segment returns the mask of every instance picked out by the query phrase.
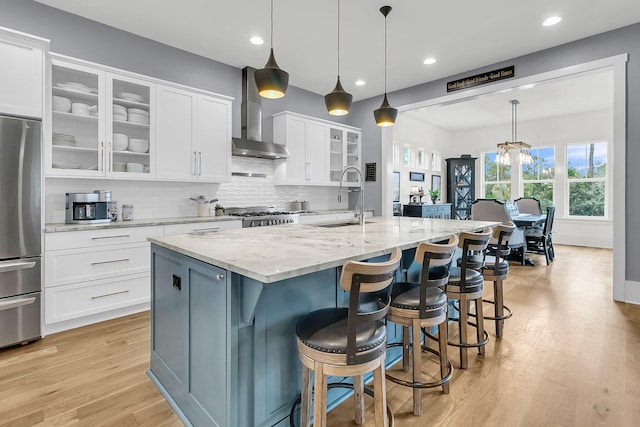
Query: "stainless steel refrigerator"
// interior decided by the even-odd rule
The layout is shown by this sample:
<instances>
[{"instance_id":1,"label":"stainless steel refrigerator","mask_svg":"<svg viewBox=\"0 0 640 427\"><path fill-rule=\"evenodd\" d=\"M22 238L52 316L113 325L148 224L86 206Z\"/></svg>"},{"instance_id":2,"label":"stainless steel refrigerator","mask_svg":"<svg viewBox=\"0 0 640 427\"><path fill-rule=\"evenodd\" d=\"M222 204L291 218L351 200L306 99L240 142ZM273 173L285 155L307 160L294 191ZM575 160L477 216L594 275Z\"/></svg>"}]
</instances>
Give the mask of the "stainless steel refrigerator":
<instances>
[{"instance_id":1,"label":"stainless steel refrigerator","mask_svg":"<svg viewBox=\"0 0 640 427\"><path fill-rule=\"evenodd\" d=\"M0 347L38 339L41 335L41 189L42 152L41 123L37 121L3 116L0 115Z\"/></svg>"}]
</instances>

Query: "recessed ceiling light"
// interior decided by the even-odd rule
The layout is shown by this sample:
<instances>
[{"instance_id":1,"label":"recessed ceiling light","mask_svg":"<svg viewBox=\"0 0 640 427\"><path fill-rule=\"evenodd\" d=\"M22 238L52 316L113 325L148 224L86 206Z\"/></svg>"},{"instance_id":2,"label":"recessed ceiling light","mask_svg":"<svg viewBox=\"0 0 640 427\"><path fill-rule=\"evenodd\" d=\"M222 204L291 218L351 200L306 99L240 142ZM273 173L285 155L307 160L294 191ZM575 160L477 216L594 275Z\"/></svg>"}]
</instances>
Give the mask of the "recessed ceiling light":
<instances>
[{"instance_id":1,"label":"recessed ceiling light","mask_svg":"<svg viewBox=\"0 0 640 427\"><path fill-rule=\"evenodd\" d=\"M264 41L261 37L257 36L254 36L250 38L250 42L255 45L261 45L265 42Z\"/></svg>"},{"instance_id":2,"label":"recessed ceiling light","mask_svg":"<svg viewBox=\"0 0 640 427\"><path fill-rule=\"evenodd\" d=\"M362 80L357 80L355 83L355 85L360 86L362 86L366 84L366 82Z\"/></svg>"},{"instance_id":3,"label":"recessed ceiling light","mask_svg":"<svg viewBox=\"0 0 640 427\"><path fill-rule=\"evenodd\" d=\"M436 63L436 59L432 57L428 57L430 58L427 58L422 62L426 65L430 65Z\"/></svg>"},{"instance_id":4,"label":"recessed ceiling light","mask_svg":"<svg viewBox=\"0 0 640 427\"><path fill-rule=\"evenodd\" d=\"M541 24L546 27L548 26L552 26L558 23L562 20L562 18L558 16L553 16L548 18Z\"/></svg>"}]
</instances>

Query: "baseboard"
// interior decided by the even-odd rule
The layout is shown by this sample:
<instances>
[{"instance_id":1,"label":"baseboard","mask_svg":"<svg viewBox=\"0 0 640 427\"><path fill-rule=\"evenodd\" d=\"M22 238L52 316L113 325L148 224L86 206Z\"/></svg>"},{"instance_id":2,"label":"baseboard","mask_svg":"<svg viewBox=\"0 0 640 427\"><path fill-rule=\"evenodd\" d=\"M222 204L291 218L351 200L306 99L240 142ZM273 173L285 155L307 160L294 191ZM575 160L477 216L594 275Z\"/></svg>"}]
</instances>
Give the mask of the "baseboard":
<instances>
[{"instance_id":1,"label":"baseboard","mask_svg":"<svg viewBox=\"0 0 640 427\"><path fill-rule=\"evenodd\" d=\"M640 305L640 282L630 281L625 281L625 302L628 303Z\"/></svg>"},{"instance_id":2,"label":"baseboard","mask_svg":"<svg viewBox=\"0 0 640 427\"><path fill-rule=\"evenodd\" d=\"M43 334L42 336L76 328L125 316L149 310L150 308L150 302L144 303L96 314L66 321L58 322L51 324L44 324L42 330Z\"/></svg>"}]
</instances>

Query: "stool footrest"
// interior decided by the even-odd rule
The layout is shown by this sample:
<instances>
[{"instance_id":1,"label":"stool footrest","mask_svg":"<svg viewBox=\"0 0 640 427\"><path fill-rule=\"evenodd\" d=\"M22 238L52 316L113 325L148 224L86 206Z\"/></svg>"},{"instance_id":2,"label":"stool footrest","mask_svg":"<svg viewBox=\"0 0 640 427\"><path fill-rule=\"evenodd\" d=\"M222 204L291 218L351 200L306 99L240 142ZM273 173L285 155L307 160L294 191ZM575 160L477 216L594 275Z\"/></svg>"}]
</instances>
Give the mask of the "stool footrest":
<instances>
[{"instance_id":1,"label":"stool footrest","mask_svg":"<svg viewBox=\"0 0 640 427\"><path fill-rule=\"evenodd\" d=\"M457 347L469 348L476 347L478 348L486 345L489 340L489 335L485 329L483 332L484 339L476 343L464 343L449 341L447 341L448 344ZM477 328L477 326L474 322L467 321L466 323L471 326ZM455 318L449 318L448 321L459 321L459 319Z\"/></svg>"},{"instance_id":2,"label":"stool footrest","mask_svg":"<svg viewBox=\"0 0 640 427\"><path fill-rule=\"evenodd\" d=\"M388 371L385 372L386 378L395 383L404 386L421 389L439 387L449 382L452 377L453 371L453 366L450 360L447 359L448 367L448 371L444 378L427 383L419 382L406 381L390 375ZM429 348L422 348L422 352L429 352L437 356L441 356L439 351ZM401 346L405 345L401 343L391 343L387 344L387 348ZM409 347L413 348L413 343L409 343Z\"/></svg>"},{"instance_id":3,"label":"stool footrest","mask_svg":"<svg viewBox=\"0 0 640 427\"><path fill-rule=\"evenodd\" d=\"M492 317L488 316L483 316L484 319L489 320L503 320L511 318L513 314L511 310L508 306L504 305L503 304L503 308L507 313L501 316ZM495 305L495 301L482 299L484 300L481 300L485 303L491 304ZM476 317L475 314L469 314L469 316Z\"/></svg>"}]
</instances>

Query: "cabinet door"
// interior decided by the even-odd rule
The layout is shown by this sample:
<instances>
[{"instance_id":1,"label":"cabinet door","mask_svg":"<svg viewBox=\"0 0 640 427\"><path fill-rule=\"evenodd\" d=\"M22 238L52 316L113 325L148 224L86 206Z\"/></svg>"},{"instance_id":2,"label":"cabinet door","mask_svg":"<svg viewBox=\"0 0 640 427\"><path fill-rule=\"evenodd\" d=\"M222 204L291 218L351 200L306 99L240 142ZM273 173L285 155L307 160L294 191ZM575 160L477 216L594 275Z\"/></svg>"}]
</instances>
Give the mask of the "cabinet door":
<instances>
[{"instance_id":1,"label":"cabinet door","mask_svg":"<svg viewBox=\"0 0 640 427\"><path fill-rule=\"evenodd\" d=\"M345 131L346 136L345 140L346 154L346 162L345 167L350 166L356 167L361 170L360 153L360 139L361 135L360 132L349 130ZM359 175L354 171L351 170L346 173L345 181L349 183L359 183Z\"/></svg>"},{"instance_id":2,"label":"cabinet door","mask_svg":"<svg viewBox=\"0 0 640 427\"><path fill-rule=\"evenodd\" d=\"M290 153L290 157L286 161L286 174L287 182L291 184L307 184L310 167L307 163L306 147L307 131L307 120L295 117L287 116L286 121L285 139L287 147Z\"/></svg>"},{"instance_id":3,"label":"cabinet door","mask_svg":"<svg viewBox=\"0 0 640 427\"><path fill-rule=\"evenodd\" d=\"M327 156L326 149L326 126L322 123L318 123L310 121L307 123L306 154L306 162L308 166L307 177L308 182L312 184L326 184L328 180L327 176L328 172L327 164L326 160Z\"/></svg>"},{"instance_id":4,"label":"cabinet door","mask_svg":"<svg viewBox=\"0 0 640 427\"><path fill-rule=\"evenodd\" d=\"M106 73L106 101L104 114L106 125L106 143L108 155L106 161L107 175L122 178L145 179L153 176L154 132L154 125L155 113L152 108L155 100L155 88L153 83L112 73Z\"/></svg>"},{"instance_id":5,"label":"cabinet door","mask_svg":"<svg viewBox=\"0 0 640 427\"><path fill-rule=\"evenodd\" d=\"M12 115L41 118L43 114L42 108L43 102L44 55L42 47L21 38L2 33L0 37L0 58L2 58L2 64L0 71L0 113Z\"/></svg>"},{"instance_id":6,"label":"cabinet door","mask_svg":"<svg viewBox=\"0 0 640 427\"><path fill-rule=\"evenodd\" d=\"M47 175L76 177L81 176L105 176L105 155L106 151L104 109L105 74L100 70L78 64L53 59L51 73L52 82L51 127L51 134L46 134L45 139L47 146Z\"/></svg>"},{"instance_id":7,"label":"cabinet door","mask_svg":"<svg viewBox=\"0 0 640 427\"><path fill-rule=\"evenodd\" d=\"M192 150L193 132L193 119L195 111L195 94L182 90L166 86L156 85L156 147L155 162L157 178L181 181L194 179L197 162L197 154Z\"/></svg>"},{"instance_id":8,"label":"cabinet door","mask_svg":"<svg viewBox=\"0 0 640 427\"><path fill-rule=\"evenodd\" d=\"M194 139L194 150L196 154L196 176L199 181L214 182L223 182L230 181L231 173L231 107L230 102L212 97L201 95L197 95L197 112Z\"/></svg>"}]
</instances>

